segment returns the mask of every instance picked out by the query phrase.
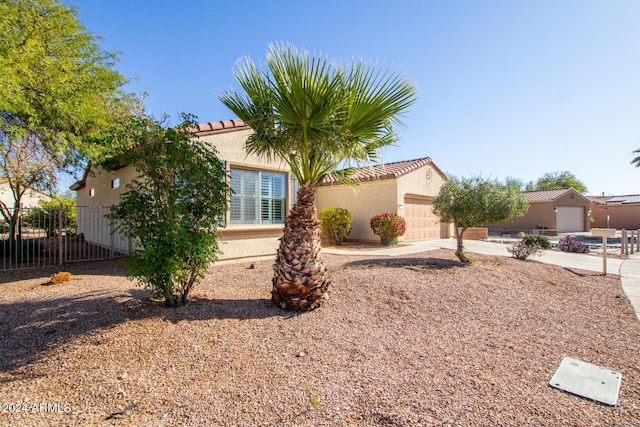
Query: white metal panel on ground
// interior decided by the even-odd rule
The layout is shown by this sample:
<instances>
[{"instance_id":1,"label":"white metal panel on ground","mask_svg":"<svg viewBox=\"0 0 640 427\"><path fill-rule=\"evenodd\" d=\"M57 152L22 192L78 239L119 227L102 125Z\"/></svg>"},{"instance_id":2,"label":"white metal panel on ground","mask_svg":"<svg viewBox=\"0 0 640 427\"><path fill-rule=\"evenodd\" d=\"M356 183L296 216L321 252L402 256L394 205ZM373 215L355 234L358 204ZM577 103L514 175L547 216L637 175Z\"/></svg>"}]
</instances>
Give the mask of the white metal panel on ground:
<instances>
[{"instance_id":1,"label":"white metal panel on ground","mask_svg":"<svg viewBox=\"0 0 640 427\"><path fill-rule=\"evenodd\" d=\"M612 406L616 405L623 374L572 358L565 357L560 364L556 372L551 379L550 386L590 399Z\"/></svg>"},{"instance_id":2,"label":"white metal panel on ground","mask_svg":"<svg viewBox=\"0 0 640 427\"><path fill-rule=\"evenodd\" d=\"M556 227L559 233L577 232L581 232L585 231L584 220L584 207L566 206L559 206L556 216Z\"/></svg>"},{"instance_id":3,"label":"white metal panel on ground","mask_svg":"<svg viewBox=\"0 0 640 427\"><path fill-rule=\"evenodd\" d=\"M431 200L406 196L404 200L404 215L407 225L407 229L404 237L405 241L418 240L437 239L441 237L440 232L441 227L439 218L433 212Z\"/></svg>"}]
</instances>

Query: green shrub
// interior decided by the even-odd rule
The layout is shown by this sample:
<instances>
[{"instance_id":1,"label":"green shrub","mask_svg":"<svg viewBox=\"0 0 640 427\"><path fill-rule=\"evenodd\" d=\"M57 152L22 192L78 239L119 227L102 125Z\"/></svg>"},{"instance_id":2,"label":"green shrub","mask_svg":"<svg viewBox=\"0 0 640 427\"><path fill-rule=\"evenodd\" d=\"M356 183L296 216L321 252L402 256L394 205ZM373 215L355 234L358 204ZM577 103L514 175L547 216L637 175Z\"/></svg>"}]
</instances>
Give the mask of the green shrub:
<instances>
[{"instance_id":1,"label":"green shrub","mask_svg":"<svg viewBox=\"0 0 640 427\"><path fill-rule=\"evenodd\" d=\"M347 238L351 230L353 220L352 215L348 210L335 207L330 207L322 210L319 215L319 218L322 223L322 229L325 236L333 245L341 245Z\"/></svg>"},{"instance_id":2,"label":"green shrub","mask_svg":"<svg viewBox=\"0 0 640 427\"><path fill-rule=\"evenodd\" d=\"M108 217L115 222L115 230L139 241L127 262L129 269L128 276L136 278L140 283L152 289L155 296L164 297L167 305L175 307L185 304L192 288L205 274L208 267L217 260L220 253L218 226L227 211L230 189L226 183L226 174L224 166L218 159L214 148L201 139L193 138L189 130L194 128L196 123L191 115L183 115L183 122L176 127L166 128L161 121L148 116L132 117L129 124L129 130L133 143L130 149L122 155L127 164L134 166L140 175L128 184L117 205L113 207Z\"/></svg>"},{"instance_id":3,"label":"green shrub","mask_svg":"<svg viewBox=\"0 0 640 427\"><path fill-rule=\"evenodd\" d=\"M513 246L506 249L511 253L513 257L522 260L526 260L530 255L541 256L545 249L550 249L551 245L549 240L546 236L530 235L525 235L523 239L513 244Z\"/></svg>"},{"instance_id":4,"label":"green shrub","mask_svg":"<svg viewBox=\"0 0 640 427\"><path fill-rule=\"evenodd\" d=\"M526 242L523 238L521 241L514 243L512 247L506 249L512 254L514 258L521 260L526 260L529 256L534 255L540 256L543 251L541 247L536 243L531 244Z\"/></svg>"},{"instance_id":5,"label":"green shrub","mask_svg":"<svg viewBox=\"0 0 640 427\"><path fill-rule=\"evenodd\" d=\"M536 245L542 249L551 249L551 244L548 237L539 235L525 235L521 242L525 245L530 246L536 246Z\"/></svg>"}]
</instances>

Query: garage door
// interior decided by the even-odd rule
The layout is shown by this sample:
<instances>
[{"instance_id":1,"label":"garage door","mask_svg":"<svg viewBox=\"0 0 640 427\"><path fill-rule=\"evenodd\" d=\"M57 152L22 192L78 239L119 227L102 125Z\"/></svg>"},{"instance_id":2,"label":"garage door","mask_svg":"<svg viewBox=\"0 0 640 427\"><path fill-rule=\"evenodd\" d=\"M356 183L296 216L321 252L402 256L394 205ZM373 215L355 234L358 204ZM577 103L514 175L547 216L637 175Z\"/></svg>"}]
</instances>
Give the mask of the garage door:
<instances>
[{"instance_id":1,"label":"garage door","mask_svg":"<svg viewBox=\"0 0 640 427\"><path fill-rule=\"evenodd\" d=\"M404 202L404 216L407 223L407 228L404 239L405 241L416 240L436 239L440 237L440 222L438 217L433 213L431 200L409 197L405 197Z\"/></svg>"},{"instance_id":2,"label":"garage door","mask_svg":"<svg viewBox=\"0 0 640 427\"><path fill-rule=\"evenodd\" d=\"M556 216L558 232L564 233L573 232L580 232L584 231L584 207L558 207L558 211Z\"/></svg>"}]
</instances>

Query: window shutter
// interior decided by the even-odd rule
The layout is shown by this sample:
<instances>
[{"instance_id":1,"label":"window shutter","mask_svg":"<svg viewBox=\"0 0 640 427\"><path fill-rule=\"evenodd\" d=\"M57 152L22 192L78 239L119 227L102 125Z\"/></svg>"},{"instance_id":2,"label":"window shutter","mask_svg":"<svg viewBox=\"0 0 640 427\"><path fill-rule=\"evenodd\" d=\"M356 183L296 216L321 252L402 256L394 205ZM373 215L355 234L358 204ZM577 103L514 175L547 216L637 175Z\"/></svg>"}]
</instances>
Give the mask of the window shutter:
<instances>
[{"instance_id":1,"label":"window shutter","mask_svg":"<svg viewBox=\"0 0 640 427\"><path fill-rule=\"evenodd\" d=\"M231 169L231 187L234 192L231 197L230 220L232 224L254 224L259 223L259 199L260 199L258 182L260 174L256 171L252 171L237 169Z\"/></svg>"}]
</instances>

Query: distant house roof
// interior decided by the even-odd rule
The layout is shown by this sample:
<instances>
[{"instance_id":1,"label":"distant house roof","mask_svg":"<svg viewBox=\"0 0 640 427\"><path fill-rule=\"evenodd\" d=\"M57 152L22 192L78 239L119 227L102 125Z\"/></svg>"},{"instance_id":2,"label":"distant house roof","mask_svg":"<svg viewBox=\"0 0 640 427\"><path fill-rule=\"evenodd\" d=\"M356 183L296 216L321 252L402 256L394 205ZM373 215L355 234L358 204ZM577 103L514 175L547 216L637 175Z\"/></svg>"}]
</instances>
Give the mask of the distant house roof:
<instances>
[{"instance_id":1,"label":"distant house roof","mask_svg":"<svg viewBox=\"0 0 640 427\"><path fill-rule=\"evenodd\" d=\"M590 200L574 189L570 187L566 188L563 188L544 190L526 191L521 193L524 195L526 201L529 203L552 202L570 193L577 195L582 198L589 202Z\"/></svg>"},{"instance_id":2,"label":"distant house roof","mask_svg":"<svg viewBox=\"0 0 640 427\"><path fill-rule=\"evenodd\" d=\"M597 204L606 205L621 205L636 204L640 204L640 195L636 194L636 195L607 196L587 196L591 201Z\"/></svg>"},{"instance_id":3,"label":"distant house roof","mask_svg":"<svg viewBox=\"0 0 640 427\"><path fill-rule=\"evenodd\" d=\"M396 179L414 170L427 165L431 166L444 176L447 177L432 160L429 156L424 158L374 165L357 168L354 174L354 178L360 182L391 179ZM322 182L321 186L336 185L341 183L332 175L328 175Z\"/></svg>"}]
</instances>

